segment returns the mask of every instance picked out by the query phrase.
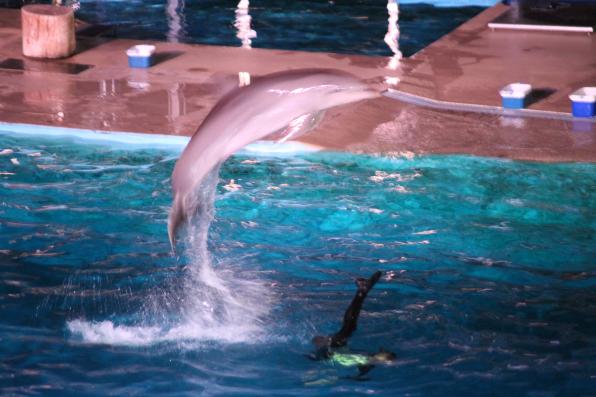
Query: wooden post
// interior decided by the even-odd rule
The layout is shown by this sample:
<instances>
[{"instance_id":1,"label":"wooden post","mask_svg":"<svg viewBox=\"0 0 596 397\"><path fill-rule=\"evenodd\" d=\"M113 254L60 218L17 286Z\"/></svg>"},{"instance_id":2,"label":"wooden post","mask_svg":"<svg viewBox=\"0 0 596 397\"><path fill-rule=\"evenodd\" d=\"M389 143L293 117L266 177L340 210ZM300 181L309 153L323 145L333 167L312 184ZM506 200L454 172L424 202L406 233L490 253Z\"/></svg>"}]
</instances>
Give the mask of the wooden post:
<instances>
[{"instance_id":1,"label":"wooden post","mask_svg":"<svg viewBox=\"0 0 596 397\"><path fill-rule=\"evenodd\" d=\"M74 24L74 14L73 9L69 7L48 5L35 4L22 7L21 11L22 29L22 43L23 53L25 56L37 58L62 58L70 56L74 51L76 46Z\"/></svg>"}]
</instances>

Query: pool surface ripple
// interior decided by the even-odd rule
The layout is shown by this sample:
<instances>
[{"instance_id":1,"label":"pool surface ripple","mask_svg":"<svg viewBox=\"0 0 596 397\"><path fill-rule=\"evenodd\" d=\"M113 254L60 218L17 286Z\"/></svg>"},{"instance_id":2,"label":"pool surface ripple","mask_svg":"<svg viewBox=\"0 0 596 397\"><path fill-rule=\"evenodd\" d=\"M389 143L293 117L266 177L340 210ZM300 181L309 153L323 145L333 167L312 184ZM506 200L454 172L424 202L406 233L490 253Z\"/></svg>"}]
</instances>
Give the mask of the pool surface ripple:
<instances>
[{"instance_id":1,"label":"pool surface ripple","mask_svg":"<svg viewBox=\"0 0 596 397\"><path fill-rule=\"evenodd\" d=\"M409 159L330 153L273 156L242 154L231 157L222 167L209 243L216 273L244 310L229 313L230 323L204 322L201 291L187 281L195 264L188 255L178 260L171 255L165 226L171 201L170 175L179 151L81 142L70 138L45 138L0 134L0 157L0 394L5 395L260 395L401 395L442 396L449 395L572 396L589 395L596 390L596 323L595 202L596 169L593 164L541 164L462 156L431 156ZM367 381L350 380L355 371L308 359L311 336L335 332L354 291L353 278L368 275L379 268L385 275L366 300L358 329L351 342L353 350L374 351L382 347L398 354L394 366L373 368ZM215 317L228 307L212 308Z\"/></svg>"}]
</instances>

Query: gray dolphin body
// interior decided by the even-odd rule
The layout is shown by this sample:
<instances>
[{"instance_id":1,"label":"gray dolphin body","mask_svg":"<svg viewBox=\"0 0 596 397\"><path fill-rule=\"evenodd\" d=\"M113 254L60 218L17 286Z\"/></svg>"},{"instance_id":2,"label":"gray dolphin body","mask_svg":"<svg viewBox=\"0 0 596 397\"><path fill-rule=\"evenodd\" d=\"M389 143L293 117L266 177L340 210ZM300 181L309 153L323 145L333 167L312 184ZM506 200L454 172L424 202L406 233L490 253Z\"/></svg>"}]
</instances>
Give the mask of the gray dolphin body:
<instances>
[{"instance_id":1,"label":"gray dolphin body","mask_svg":"<svg viewBox=\"0 0 596 397\"><path fill-rule=\"evenodd\" d=\"M191 200L198 187L210 171L236 151L250 143L284 129L290 125L296 126L295 120L314 120L317 113L333 107L377 96L378 94L352 75L338 71L319 69L310 69L280 72L261 77L248 86L235 89L226 95L215 105L193 136L175 166L172 176L173 202L168 221L168 234L173 249L177 231L193 210ZM305 130L313 126L306 123L299 123L298 129Z\"/></svg>"}]
</instances>

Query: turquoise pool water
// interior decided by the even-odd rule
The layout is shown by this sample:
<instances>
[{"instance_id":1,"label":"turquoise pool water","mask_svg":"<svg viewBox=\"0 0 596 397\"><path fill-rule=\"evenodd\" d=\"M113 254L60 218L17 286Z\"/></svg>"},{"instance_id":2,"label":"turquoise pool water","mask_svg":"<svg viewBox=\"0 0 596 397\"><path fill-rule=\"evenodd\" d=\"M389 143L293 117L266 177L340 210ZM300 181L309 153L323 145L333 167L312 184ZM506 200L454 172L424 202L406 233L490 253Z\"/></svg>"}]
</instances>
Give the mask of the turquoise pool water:
<instances>
[{"instance_id":1,"label":"turquoise pool water","mask_svg":"<svg viewBox=\"0 0 596 397\"><path fill-rule=\"evenodd\" d=\"M596 166L589 164L539 164L460 156L432 156L410 159L315 153L272 157L244 152L229 159L222 167L209 243L214 274L197 276L197 258L187 252L178 260L171 255L165 226L171 198L169 177L180 149L137 148L133 145L102 144L67 138L28 137L5 132L0 135L0 386L1 395L291 395L476 396L480 395L567 396L591 395L596 389L596 325L595 200ZM365 382L348 379L356 371L308 359L311 336L335 332L354 291L352 279L379 269L386 273L367 299L351 348L357 351L377 351L381 346L398 354L395 366L373 368Z\"/></svg>"}]
</instances>

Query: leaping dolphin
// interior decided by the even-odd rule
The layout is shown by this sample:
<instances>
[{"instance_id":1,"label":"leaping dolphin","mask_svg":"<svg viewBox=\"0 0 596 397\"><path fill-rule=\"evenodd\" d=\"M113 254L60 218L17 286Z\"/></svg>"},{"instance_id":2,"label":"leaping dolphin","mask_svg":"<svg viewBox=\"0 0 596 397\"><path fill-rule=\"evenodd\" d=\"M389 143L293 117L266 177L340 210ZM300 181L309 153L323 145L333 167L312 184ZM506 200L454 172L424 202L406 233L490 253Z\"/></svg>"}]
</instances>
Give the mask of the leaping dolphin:
<instances>
[{"instance_id":1,"label":"leaping dolphin","mask_svg":"<svg viewBox=\"0 0 596 397\"><path fill-rule=\"evenodd\" d=\"M261 77L248 86L236 88L217 102L192 137L175 166L172 176L173 202L168 221L168 233L170 242L174 250L177 231L189 215L191 197L208 173L217 165L239 149L254 141L285 129L293 135L311 129L319 113L330 108L374 97L380 95L365 84L350 74L334 70L316 69L301 69L275 73Z\"/></svg>"}]
</instances>

